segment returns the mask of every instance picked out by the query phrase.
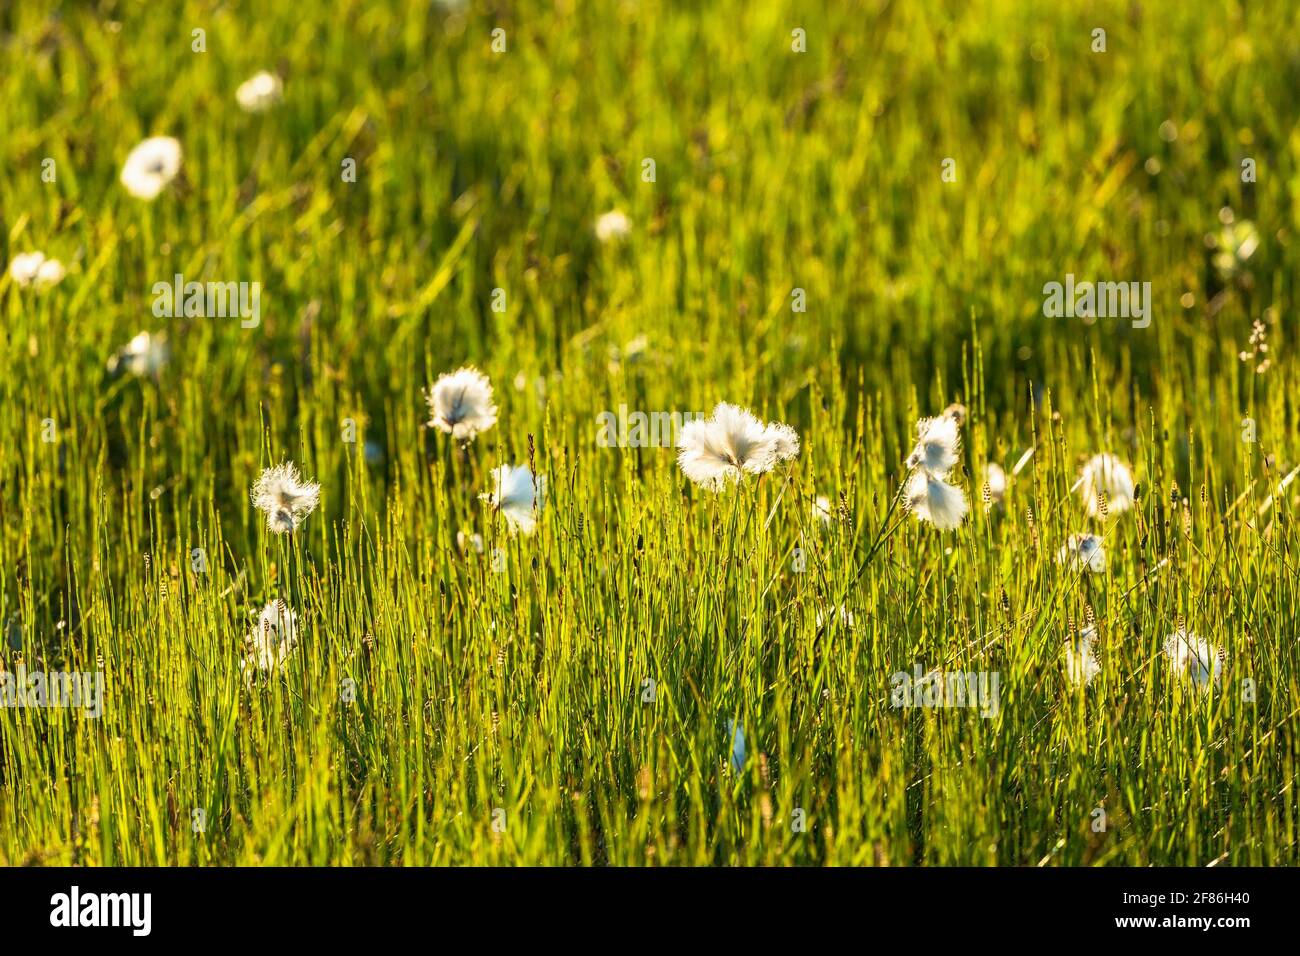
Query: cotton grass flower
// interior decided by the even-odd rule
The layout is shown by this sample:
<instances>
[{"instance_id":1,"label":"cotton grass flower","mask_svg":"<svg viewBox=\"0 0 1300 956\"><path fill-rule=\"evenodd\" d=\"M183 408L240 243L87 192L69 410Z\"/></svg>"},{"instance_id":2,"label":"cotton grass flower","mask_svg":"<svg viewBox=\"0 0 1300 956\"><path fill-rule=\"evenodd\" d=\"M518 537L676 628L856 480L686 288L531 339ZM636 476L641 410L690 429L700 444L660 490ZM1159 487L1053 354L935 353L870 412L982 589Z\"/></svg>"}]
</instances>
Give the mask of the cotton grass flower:
<instances>
[{"instance_id":1,"label":"cotton grass flower","mask_svg":"<svg viewBox=\"0 0 1300 956\"><path fill-rule=\"evenodd\" d=\"M920 419L917 424L917 442L905 462L910 472L903 489L905 507L921 521L931 523L939 530L952 530L960 526L969 509L964 489L945 481L957 463L960 447L960 426L965 417L965 409L955 404L936 417Z\"/></svg>"},{"instance_id":2,"label":"cotton grass flower","mask_svg":"<svg viewBox=\"0 0 1300 956\"><path fill-rule=\"evenodd\" d=\"M482 535L475 533L468 533L462 530L458 530L456 539L458 550L465 554L471 551L477 554L482 554L484 550L484 545Z\"/></svg>"},{"instance_id":3,"label":"cotton grass flower","mask_svg":"<svg viewBox=\"0 0 1300 956\"><path fill-rule=\"evenodd\" d=\"M170 358L170 351L164 337L144 331L139 333L108 359L107 368L111 374L125 373L138 377L157 377Z\"/></svg>"},{"instance_id":4,"label":"cotton grass flower","mask_svg":"<svg viewBox=\"0 0 1300 956\"><path fill-rule=\"evenodd\" d=\"M620 210L614 209L599 216L596 221L594 229L597 239L602 243L608 243L626 238L631 232L632 224L629 218Z\"/></svg>"},{"instance_id":5,"label":"cotton grass flower","mask_svg":"<svg viewBox=\"0 0 1300 956\"><path fill-rule=\"evenodd\" d=\"M537 519L545 505L547 482L546 476L535 476L527 466L502 465L491 472L493 491L478 496L495 510L504 516L511 531L530 535L535 531Z\"/></svg>"},{"instance_id":6,"label":"cotton grass flower","mask_svg":"<svg viewBox=\"0 0 1300 956\"><path fill-rule=\"evenodd\" d=\"M833 520L833 514L831 500L826 496L817 496L812 505L812 515L819 522L822 527L829 527Z\"/></svg>"},{"instance_id":7,"label":"cotton grass flower","mask_svg":"<svg viewBox=\"0 0 1300 956\"><path fill-rule=\"evenodd\" d=\"M1182 627L1164 640L1162 650L1177 675L1182 678L1189 679L1198 690L1206 692L1212 687L1220 684L1225 661L1225 652Z\"/></svg>"},{"instance_id":8,"label":"cotton grass flower","mask_svg":"<svg viewBox=\"0 0 1300 956\"><path fill-rule=\"evenodd\" d=\"M960 526L969 508L965 493L961 488L948 483L924 469L913 471L907 481L904 494L906 508L921 521L930 523L940 531L952 530Z\"/></svg>"},{"instance_id":9,"label":"cotton grass flower","mask_svg":"<svg viewBox=\"0 0 1300 956\"><path fill-rule=\"evenodd\" d=\"M964 425L967 415L967 410L965 406L960 403L952 403L944 409L941 416L950 418L960 427Z\"/></svg>"},{"instance_id":10,"label":"cotton grass flower","mask_svg":"<svg viewBox=\"0 0 1300 956\"><path fill-rule=\"evenodd\" d=\"M609 344L607 351L607 368L611 374L617 374L624 368L642 363L647 357L649 353L649 338L645 335L638 335L624 344L621 348L615 344Z\"/></svg>"},{"instance_id":11,"label":"cotton grass flower","mask_svg":"<svg viewBox=\"0 0 1300 956\"><path fill-rule=\"evenodd\" d=\"M793 459L799 454L800 440L794 429L783 423L764 423L749 411L727 403L718 403L709 419L695 419L684 424L679 435L678 464L686 477L707 490L719 492L729 483L738 483L745 474L763 474L780 462Z\"/></svg>"},{"instance_id":12,"label":"cotton grass flower","mask_svg":"<svg viewBox=\"0 0 1300 956\"><path fill-rule=\"evenodd\" d=\"M1085 465L1077 485L1080 489L1089 515L1095 517L1102 513L1101 495L1105 498L1104 508L1111 513L1119 513L1131 509L1134 503L1135 486L1132 471L1116 456L1108 452L1093 456Z\"/></svg>"},{"instance_id":13,"label":"cotton grass flower","mask_svg":"<svg viewBox=\"0 0 1300 956\"><path fill-rule=\"evenodd\" d=\"M1005 472L1001 466L993 461L985 464L983 486L985 497L985 507L986 511L1003 502L1007 488L1008 480Z\"/></svg>"},{"instance_id":14,"label":"cotton grass flower","mask_svg":"<svg viewBox=\"0 0 1300 956\"><path fill-rule=\"evenodd\" d=\"M44 290L60 283L66 276L66 269L58 259L47 259L39 266L34 282L36 290Z\"/></svg>"},{"instance_id":15,"label":"cotton grass flower","mask_svg":"<svg viewBox=\"0 0 1300 956\"><path fill-rule=\"evenodd\" d=\"M468 442L478 434L492 427L497 422L497 409L493 401L493 390L489 378L474 367L463 367L452 372L442 374L427 392L426 399L432 417L428 424L462 441Z\"/></svg>"},{"instance_id":16,"label":"cotton grass flower","mask_svg":"<svg viewBox=\"0 0 1300 956\"><path fill-rule=\"evenodd\" d=\"M250 496L254 506L266 514L268 530L277 534L285 534L295 532L319 503L320 487L319 483L303 481L295 465L287 462L265 469L252 487Z\"/></svg>"},{"instance_id":17,"label":"cotton grass flower","mask_svg":"<svg viewBox=\"0 0 1300 956\"><path fill-rule=\"evenodd\" d=\"M1100 671L1100 664L1096 655L1096 628L1090 625L1084 628L1074 641L1067 643L1064 653L1067 676L1074 686L1088 686Z\"/></svg>"},{"instance_id":18,"label":"cotton grass flower","mask_svg":"<svg viewBox=\"0 0 1300 956\"><path fill-rule=\"evenodd\" d=\"M264 113L280 102L282 98L283 84L279 77L267 71L261 71L237 87L236 98L240 107L245 111L251 113Z\"/></svg>"},{"instance_id":19,"label":"cotton grass flower","mask_svg":"<svg viewBox=\"0 0 1300 956\"><path fill-rule=\"evenodd\" d=\"M1214 240L1215 251L1212 258L1213 264L1220 277L1226 281L1235 277L1238 273L1246 270L1248 262L1258 248L1260 241L1259 233L1253 222L1246 220L1234 222L1230 217Z\"/></svg>"},{"instance_id":20,"label":"cotton grass flower","mask_svg":"<svg viewBox=\"0 0 1300 956\"><path fill-rule=\"evenodd\" d=\"M120 180L131 195L144 200L154 200L178 173L181 165L182 153L180 143L172 137L160 136L144 140L130 152L121 171Z\"/></svg>"},{"instance_id":21,"label":"cotton grass flower","mask_svg":"<svg viewBox=\"0 0 1300 956\"><path fill-rule=\"evenodd\" d=\"M42 252L33 252L18 254L11 260L8 271L13 281L20 287L28 287L34 282L40 267L45 258Z\"/></svg>"},{"instance_id":22,"label":"cotton grass flower","mask_svg":"<svg viewBox=\"0 0 1300 956\"><path fill-rule=\"evenodd\" d=\"M244 639L245 653L242 669L246 683L251 685L253 678L259 674L272 674L276 672L296 647L298 642L296 615L283 600L278 599L267 604L262 610L256 623Z\"/></svg>"},{"instance_id":23,"label":"cotton grass flower","mask_svg":"<svg viewBox=\"0 0 1300 956\"><path fill-rule=\"evenodd\" d=\"M1093 573L1103 573L1106 569L1106 559L1102 539L1097 535L1083 533L1070 536L1058 552L1057 561L1076 571L1087 570Z\"/></svg>"},{"instance_id":24,"label":"cotton grass flower","mask_svg":"<svg viewBox=\"0 0 1300 956\"><path fill-rule=\"evenodd\" d=\"M41 251L16 255L11 262L8 271L15 284L22 288L33 287L39 292L58 284L66 275L66 269L59 260L46 257Z\"/></svg>"},{"instance_id":25,"label":"cotton grass flower","mask_svg":"<svg viewBox=\"0 0 1300 956\"><path fill-rule=\"evenodd\" d=\"M796 431L790 426L784 423L770 422L767 427L769 438L772 443L772 453L776 462L787 461L798 456L800 445L800 440Z\"/></svg>"},{"instance_id":26,"label":"cotton grass flower","mask_svg":"<svg viewBox=\"0 0 1300 956\"><path fill-rule=\"evenodd\" d=\"M910 469L922 469L935 478L945 478L957 463L960 446L959 422L957 416L946 414L931 418L923 418L917 424L918 442L906 460L906 466Z\"/></svg>"}]
</instances>

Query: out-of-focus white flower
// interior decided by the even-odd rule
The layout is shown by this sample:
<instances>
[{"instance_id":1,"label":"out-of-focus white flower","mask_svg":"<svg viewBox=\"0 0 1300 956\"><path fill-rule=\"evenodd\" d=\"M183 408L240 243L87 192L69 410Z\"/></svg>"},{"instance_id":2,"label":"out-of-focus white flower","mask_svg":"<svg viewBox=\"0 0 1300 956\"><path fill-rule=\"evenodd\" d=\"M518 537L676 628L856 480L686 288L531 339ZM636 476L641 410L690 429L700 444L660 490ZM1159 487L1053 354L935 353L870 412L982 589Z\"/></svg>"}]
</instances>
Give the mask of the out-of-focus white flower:
<instances>
[{"instance_id":1,"label":"out-of-focus white flower","mask_svg":"<svg viewBox=\"0 0 1300 956\"><path fill-rule=\"evenodd\" d=\"M680 432L678 462L683 473L692 481L711 491L720 491L730 482L738 482L745 473L760 474L769 471L779 462L793 459L799 453L799 436L792 427L782 423L764 423L747 410L727 403L718 403L709 419L694 419L684 424Z\"/></svg>"},{"instance_id":2,"label":"out-of-focus white flower","mask_svg":"<svg viewBox=\"0 0 1300 956\"><path fill-rule=\"evenodd\" d=\"M814 518L824 527L829 527L833 520L833 514L831 500L826 496L817 496L812 506L812 513Z\"/></svg>"},{"instance_id":3,"label":"out-of-focus white flower","mask_svg":"<svg viewBox=\"0 0 1300 956\"><path fill-rule=\"evenodd\" d=\"M1084 465L1079 484L1089 516L1097 516L1101 510L1099 495L1105 495L1107 512L1119 513L1130 509L1134 503L1135 483L1129 467L1113 454L1103 453L1094 456Z\"/></svg>"},{"instance_id":4,"label":"out-of-focus white flower","mask_svg":"<svg viewBox=\"0 0 1300 956\"><path fill-rule=\"evenodd\" d=\"M1070 536L1058 552L1057 561L1076 571L1087 570L1093 573L1103 573L1106 568L1106 559L1102 539L1097 535L1082 533Z\"/></svg>"},{"instance_id":5,"label":"out-of-focus white flower","mask_svg":"<svg viewBox=\"0 0 1300 956\"><path fill-rule=\"evenodd\" d=\"M249 113L261 113L267 111L282 100L283 84L279 77L267 71L261 71L237 87L236 98L241 108Z\"/></svg>"},{"instance_id":6,"label":"out-of-focus white flower","mask_svg":"<svg viewBox=\"0 0 1300 956\"><path fill-rule=\"evenodd\" d=\"M159 136L144 140L130 152L121 171L120 180L127 190L135 197L146 200L152 200L175 178L181 166L182 154L180 143L172 137Z\"/></svg>"},{"instance_id":7,"label":"out-of-focus white flower","mask_svg":"<svg viewBox=\"0 0 1300 956\"><path fill-rule=\"evenodd\" d=\"M1077 686L1090 684L1100 670L1100 664L1096 655L1096 628L1090 625L1082 630L1074 641L1067 643L1065 650L1065 659L1067 675L1072 683Z\"/></svg>"},{"instance_id":8,"label":"out-of-focus white flower","mask_svg":"<svg viewBox=\"0 0 1300 956\"><path fill-rule=\"evenodd\" d=\"M35 287L39 290L44 290L60 283L66 277L66 270L63 264L57 259L46 259L39 267L34 281Z\"/></svg>"},{"instance_id":9,"label":"out-of-focus white flower","mask_svg":"<svg viewBox=\"0 0 1300 956\"><path fill-rule=\"evenodd\" d=\"M479 433L491 428L497 422L497 409L493 401L493 390L489 378L474 367L463 367L452 372L442 374L427 392L426 399L432 417L428 424L462 441L470 441Z\"/></svg>"},{"instance_id":10,"label":"out-of-focus white flower","mask_svg":"<svg viewBox=\"0 0 1300 956\"><path fill-rule=\"evenodd\" d=\"M1259 234L1253 222L1246 220L1234 222L1229 220L1214 239L1215 251L1212 258L1213 263L1221 278L1226 280L1232 278L1245 269L1247 263L1259 246Z\"/></svg>"},{"instance_id":11,"label":"out-of-focus white flower","mask_svg":"<svg viewBox=\"0 0 1300 956\"><path fill-rule=\"evenodd\" d=\"M8 271L16 285L23 287L33 286L39 291L52 287L62 281L66 274L66 269L59 260L48 258L40 251L16 255L11 262Z\"/></svg>"},{"instance_id":12,"label":"out-of-focus white flower","mask_svg":"<svg viewBox=\"0 0 1300 956\"><path fill-rule=\"evenodd\" d=\"M986 492L986 510L996 505L1001 504L1005 496L1007 485L1007 475L1001 466L995 462L989 462L985 464L984 475L984 488Z\"/></svg>"},{"instance_id":13,"label":"out-of-focus white flower","mask_svg":"<svg viewBox=\"0 0 1300 956\"><path fill-rule=\"evenodd\" d=\"M598 240L603 243L622 239L631 233L632 225L631 220L620 210L616 209L600 215L597 219L595 225L595 233Z\"/></svg>"},{"instance_id":14,"label":"out-of-focus white flower","mask_svg":"<svg viewBox=\"0 0 1300 956\"><path fill-rule=\"evenodd\" d=\"M632 361L640 358L649 348L649 337L641 333L625 343L621 351L622 358L627 361Z\"/></svg>"},{"instance_id":15,"label":"out-of-focus white flower","mask_svg":"<svg viewBox=\"0 0 1300 956\"><path fill-rule=\"evenodd\" d=\"M607 367L612 375L619 372L623 367L641 362L645 359L649 351L649 338L645 335L638 335L624 344L621 348L615 344L609 344L607 351L608 358Z\"/></svg>"},{"instance_id":16,"label":"out-of-focus white flower","mask_svg":"<svg viewBox=\"0 0 1300 956\"><path fill-rule=\"evenodd\" d=\"M8 271L14 282L21 287L26 287L32 284L35 280L40 267L45 260L44 254L40 252L18 254L11 260Z\"/></svg>"},{"instance_id":17,"label":"out-of-focus white flower","mask_svg":"<svg viewBox=\"0 0 1300 956\"><path fill-rule=\"evenodd\" d=\"M945 479L957 462L960 445L959 418L949 413L932 418L924 418L917 422L918 442L906 460L906 466L910 469L922 469L935 478Z\"/></svg>"},{"instance_id":18,"label":"out-of-focus white flower","mask_svg":"<svg viewBox=\"0 0 1300 956\"><path fill-rule=\"evenodd\" d=\"M905 487L905 502L907 509L921 521L931 523L939 530L951 530L959 527L969 509L964 490L948 483L924 469L919 469L912 472Z\"/></svg>"},{"instance_id":19,"label":"out-of-focus white flower","mask_svg":"<svg viewBox=\"0 0 1300 956\"><path fill-rule=\"evenodd\" d=\"M296 615L283 600L276 599L265 606L252 630L244 637L245 653L242 669L246 682L250 684L257 674L270 674L276 672L296 647L298 642Z\"/></svg>"},{"instance_id":20,"label":"out-of-focus white flower","mask_svg":"<svg viewBox=\"0 0 1300 956\"><path fill-rule=\"evenodd\" d=\"M1225 652L1185 629L1181 628L1166 638L1163 645L1163 652L1180 678L1190 679L1198 690L1206 692L1212 687L1220 684L1225 663Z\"/></svg>"},{"instance_id":21,"label":"out-of-focus white flower","mask_svg":"<svg viewBox=\"0 0 1300 956\"><path fill-rule=\"evenodd\" d=\"M121 371L138 377L149 376L156 377L169 360L170 352L164 337L144 331L139 333L113 355L107 362L108 371L115 374Z\"/></svg>"},{"instance_id":22,"label":"out-of-focus white flower","mask_svg":"<svg viewBox=\"0 0 1300 956\"><path fill-rule=\"evenodd\" d=\"M545 505L547 481L545 476L534 476L531 470L525 465L516 466L502 465L490 472L493 491L481 494L480 498L505 517L511 531L529 535L534 532L537 519Z\"/></svg>"},{"instance_id":23,"label":"out-of-focus white flower","mask_svg":"<svg viewBox=\"0 0 1300 956\"><path fill-rule=\"evenodd\" d=\"M320 485L315 482L303 481L295 465L287 462L265 469L252 487L250 496L254 506L265 513L269 530L277 534L291 533L297 530L305 519L319 505Z\"/></svg>"},{"instance_id":24,"label":"out-of-focus white flower","mask_svg":"<svg viewBox=\"0 0 1300 956\"><path fill-rule=\"evenodd\" d=\"M457 547L463 553L467 553L471 550L478 554L483 554L484 546L482 536L476 533L467 533L462 530L457 532Z\"/></svg>"}]
</instances>

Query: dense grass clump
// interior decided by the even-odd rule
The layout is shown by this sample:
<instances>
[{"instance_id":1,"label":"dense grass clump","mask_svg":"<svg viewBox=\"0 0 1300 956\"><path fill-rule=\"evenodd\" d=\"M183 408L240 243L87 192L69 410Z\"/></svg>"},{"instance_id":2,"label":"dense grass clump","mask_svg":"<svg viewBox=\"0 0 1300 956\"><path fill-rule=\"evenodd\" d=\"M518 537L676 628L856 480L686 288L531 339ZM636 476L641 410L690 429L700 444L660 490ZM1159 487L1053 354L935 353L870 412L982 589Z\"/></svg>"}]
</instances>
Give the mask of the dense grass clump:
<instances>
[{"instance_id":1,"label":"dense grass clump","mask_svg":"<svg viewBox=\"0 0 1300 956\"><path fill-rule=\"evenodd\" d=\"M102 672L102 709L0 706L0 862L62 864L1295 864L1300 693L1300 485L1295 318L1300 218L1300 8L1289 0L1064 4L869 0L865 4L588 2L49 2L0 3L0 255L41 251L67 268L52 287L0 277L0 670ZM708 413L722 400L798 430L800 455L715 494L684 478L672 447L612 447L601 413ZM965 407L954 483L971 502L960 528L942 532L908 513L904 492L917 418ZM440 374L471 364L492 380L497 421L466 442L430 426L425 394ZM1075 280L1150 282L1150 320L1044 316L1044 284ZM155 283L260 282L260 318L155 315ZM996 708L893 706L894 674L936 670L997 677ZM292 534L274 534L248 495L263 469L284 461L321 487ZM118 178L129 151L148 136L176 137L182 170L152 202L132 196ZM524 535L484 500L506 464L547 478L535 534ZM1084 499L1078 476L1099 452L1131 466L1134 507ZM278 667L248 668L246 638L270 603L297 635ZM1198 687L1164 647L1179 629L1213 645L1218 678ZM240 109L235 89L261 69L283 79L283 98L261 114ZM1107 560L1098 574L1057 559L1072 534L1098 535ZM1094 640L1096 676L1073 681L1065 652L1085 632ZM157 369L118 353L140 331L153 335ZM631 223L621 239L596 221L615 209ZM1010 476L1002 497L986 475L990 461Z\"/></svg>"}]
</instances>

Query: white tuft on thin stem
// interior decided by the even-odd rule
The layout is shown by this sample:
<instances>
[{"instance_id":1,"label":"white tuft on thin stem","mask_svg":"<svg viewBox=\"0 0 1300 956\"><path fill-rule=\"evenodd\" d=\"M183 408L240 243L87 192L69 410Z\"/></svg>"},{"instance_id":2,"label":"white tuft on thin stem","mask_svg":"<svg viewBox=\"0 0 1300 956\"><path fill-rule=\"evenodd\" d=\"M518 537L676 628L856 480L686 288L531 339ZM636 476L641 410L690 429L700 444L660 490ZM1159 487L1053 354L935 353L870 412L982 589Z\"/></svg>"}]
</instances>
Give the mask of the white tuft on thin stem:
<instances>
[{"instance_id":1,"label":"white tuft on thin stem","mask_svg":"<svg viewBox=\"0 0 1300 956\"><path fill-rule=\"evenodd\" d=\"M442 374L428 391L425 397L432 417L428 424L459 440L468 442L497 422L497 409L493 401L493 390L489 378L474 367L463 367L452 372Z\"/></svg>"},{"instance_id":2,"label":"white tuft on thin stem","mask_svg":"<svg viewBox=\"0 0 1300 956\"><path fill-rule=\"evenodd\" d=\"M268 529L277 534L294 533L319 503L320 487L318 483L304 481L293 463L284 463L263 470L249 494L253 504L266 515Z\"/></svg>"},{"instance_id":3,"label":"white tuft on thin stem","mask_svg":"<svg viewBox=\"0 0 1300 956\"><path fill-rule=\"evenodd\" d=\"M796 430L783 423L764 423L749 411L727 403L718 403L709 419L686 422L680 433L678 463L687 478L710 491L719 492L729 483L738 483L745 474L760 474L770 471L777 463L795 458L799 454L800 440Z\"/></svg>"}]
</instances>

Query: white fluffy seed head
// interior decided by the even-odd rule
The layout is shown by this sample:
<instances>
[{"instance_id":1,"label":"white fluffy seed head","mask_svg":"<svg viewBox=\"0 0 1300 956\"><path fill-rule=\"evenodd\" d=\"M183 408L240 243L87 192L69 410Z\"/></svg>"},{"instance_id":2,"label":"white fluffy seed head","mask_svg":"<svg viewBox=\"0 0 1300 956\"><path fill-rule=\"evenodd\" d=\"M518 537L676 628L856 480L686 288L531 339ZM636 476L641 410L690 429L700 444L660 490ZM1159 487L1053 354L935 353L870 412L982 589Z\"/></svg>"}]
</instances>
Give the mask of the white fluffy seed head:
<instances>
[{"instance_id":1,"label":"white fluffy seed head","mask_svg":"<svg viewBox=\"0 0 1300 956\"><path fill-rule=\"evenodd\" d=\"M920 521L929 523L941 531L952 530L960 526L968 510L968 504L964 491L959 487L950 484L923 469L917 469L911 474L905 487L905 505Z\"/></svg>"},{"instance_id":2,"label":"white fluffy seed head","mask_svg":"<svg viewBox=\"0 0 1300 956\"><path fill-rule=\"evenodd\" d=\"M1007 477L1003 468L995 462L989 462L985 464L984 475L984 486L988 489L989 501L990 506L1000 504L1004 499L1007 487Z\"/></svg>"},{"instance_id":3,"label":"white fluffy seed head","mask_svg":"<svg viewBox=\"0 0 1300 956\"><path fill-rule=\"evenodd\" d=\"M1119 513L1130 509L1134 502L1135 485L1131 469L1116 456L1107 452L1093 456L1083 467L1080 482L1080 489L1089 515L1096 517L1101 511L1100 495L1104 495L1108 513Z\"/></svg>"},{"instance_id":4,"label":"white fluffy seed head","mask_svg":"<svg viewBox=\"0 0 1300 956\"><path fill-rule=\"evenodd\" d=\"M772 444L772 453L776 462L783 462L792 460L798 456L800 448L800 439L795 429L784 423L772 422L767 425L768 436Z\"/></svg>"},{"instance_id":5,"label":"white fluffy seed head","mask_svg":"<svg viewBox=\"0 0 1300 956\"><path fill-rule=\"evenodd\" d=\"M305 519L319 505L320 485L315 482L304 481L294 465L288 462L265 469L252 487L250 495L253 504L266 515L268 529L277 534L291 533L297 530Z\"/></svg>"},{"instance_id":6,"label":"white fluffy seed head","mask_svg":"<svg viewBox=\"0 0 1300 956\"><path fill-rule=\"evenodd\" d=\"M1076 639L1066 644L1065 659L1067 675L1074 686L1085 686L1090 684L1100 670L1100 664L1096 655L1096 628L1090 625L1082 630Z\"/></svg>"},{"instance_id":7,"label":"white fluffy seed head","mask_svg":"<svg viewBox=\"0 0 1300 956\"><path fill-rule=\"evenodd\" d=\"M60 283L66 277L66 269L58 259L47 259L39 266L35 279L35 287L39 290L44 290Z\"/></svg>"},{"instance_id":8,"label":"white fluffy seed head","mask_svg":"<svg viewBox=\"0 0 1300 956\"><path fill-rule=\"evenodd\" d=\"M270 109L282 100L283 84L279 77L267 71L261 71L240 85L236 91L236 99L242 109L251 113L261 113Z\"/></svg>"},{"instance_id":9,"label":"white fluffy seed head","mask_svg":"<svg viewBox=\"0 0 1300 956\"><path fill-rule=\"evenodd\" d=\"M709 419L695 419L684 424L680 432L678 465L689 480L710 491L719 492L729 483L738 483L745 474L761 474L771 470L776 464L797 457L800 445L799 435L791 426L779 422L765 423L747 410L727 403L718 403Z\"/></svg>"},{"instance_id":10,"label":"white fluffy seed head","mask_svg":"<svg viewBox=\"0 0 1300 956\"><path fill-rule=\"evenodd\" d=\"M1179 629L1165 639L1162 649L1178 678L1189 680L1200 692L1208 692L1211 688L1220 684L1225 664L1225 652L1185 629Z\"/></svg>"},{"instance_id":11,"label":"white fluffy seed head","mask_svg":"<svg viewBox=\"0 0 1300 956\"><path fill-rule=\"evenodd\" d=\"M824 527L831 525L834 516L830 499L826 496L817 496L812 505L812 516Z\"/></svg>"},{"instance_id":12,"label":"white fluffy seed head","mask_svg":"<svg viewBox=\"0 0 1300 956\"><path fill-rule=\"evenodd\" d=\"M510 531L530 535L535 531L537 521L545 505L546 500L547 480L545 476L535 476L527 466L501 465L490 473L492 490L480 495L481 499L487 502L492 509L504 516Z\"/></svg>"},{"instance_id":13,"label":"white fluffy seed head","mask_svg":"<svg viewBox=\"0 0 1300 956\"><path fill-rule=\"evenodd\" d=\"M120 175L121 184L135 197L146 200L153 200L178 175L182 159L181 146L175 138L162 136L146 139L134 148L127 157Z\"/></svg>"},{"instance_id":14,"label":"white fluffy seed head","mask_svg":"<svg viewBox=\"0 0 1300 956\"><path fill-rule=\"evenodd\" d=\"M42 252L20 253L11 260L8 271L15 284L21 287L28 287L34 282L40 267L45 258Z\"/></svg>"},{"instance_id":15,"label":"white fluffy seed head","mask_svg":"<svg viewBox=\"0 0 1300 956\"><path fill-rule=\"evenodd\" d=\"M109 372L116 374L120 371L139 377L149 376L156 377L169 360L170 350L164 337L144 331L134 336L129 342L108 359L107 366Z\"/></svg>"},{"instance_id":16,"label":"white fluffy seed head","mask_svg":"<svg viewBox=\"0 0 1300 956\"><path fill-rule=\"evenodd\" d=\"M245 637L245 654L243 665L245 680L250 681L257 674L273 673L281 666L296 647L298 642L296 615L284 601L278 599L266 604L251 630Z\"/></svg>"},{"instance_id":17,"label":"white fluffy seed head","mask_svg":"<svg viewBox=\"0 0 1300 956\"><path fill-rule=\"evenodd\" d=\"M1106 558L1102 540L1099 536L1087 533L1081 533L1070 536L1058 552L1057 561L1075 571L1087 570L1093 573L1103 573L1106 569Z\"/></svg>"},{"instance_id":18,"label":"white fluffy seed head","mask_svg":"<svg viewBox=\"0 0 1300 956\"><path fill-rule=\"evenodd\" d=\"M16 255L10 263L8 271L15 284L21 288L33 287L39 292L58 284L66 275L66 269L59 260L48 258L40 251Z\"/></svg>"},{"instance_id":19,"label":"white fluffy seed head","mask_svg":"<svg viewBox=\"0 0 1300 956\"><path fill-rule=\"evenodd\" d=\"M598 240L603 243L620 240L629 235L632 228L632 224L629 218L620 210L614 209L599 216L596 221L594 230Z\"/></svg>"},{"instance_id":20,"label":"white fluffy seed head","mask_svg":"<svg viewBox=\"0 0 1300 956\"><path fill-rule=\"evenodd\" d=\"M467 366L441 375L425 396L432 417L428 424L459 440L468 442L482 432L491 428L497 421L497 408L493 401L493 390L489 378L476 368Z\"/></svg>"},{"instance_id":21,"label":"white fluffy seed head","mask_svg":"<svg viewBox=\"0 0 1300 956\"><path fill-rule=\"evenodd\" d=\"M918 421L917 426L918 441L905 462L909 469L922 469L936 478L946 478L957 462L960 448L960 427L957 418L951 415L941 415L933 418L925 418Z\"/></svg>"}]
</instances>

